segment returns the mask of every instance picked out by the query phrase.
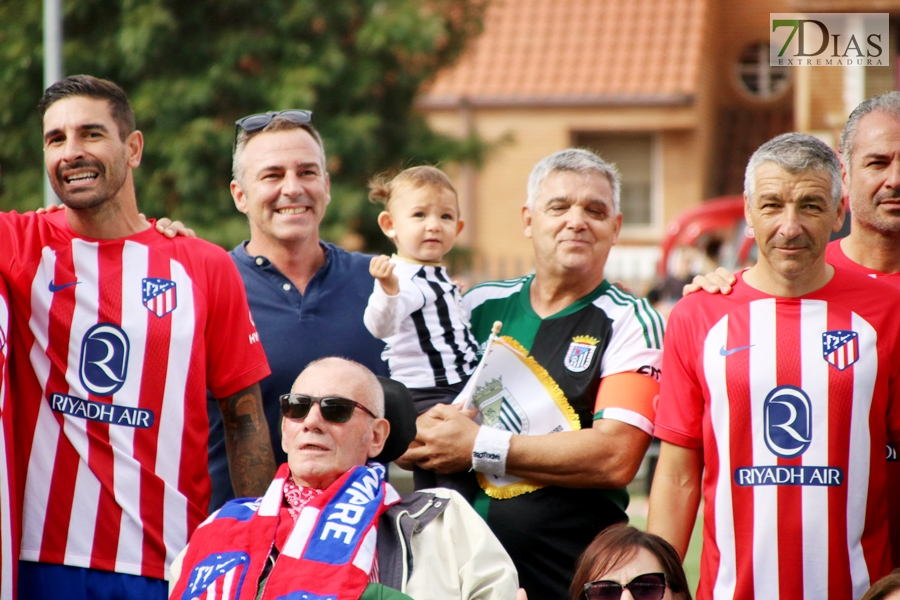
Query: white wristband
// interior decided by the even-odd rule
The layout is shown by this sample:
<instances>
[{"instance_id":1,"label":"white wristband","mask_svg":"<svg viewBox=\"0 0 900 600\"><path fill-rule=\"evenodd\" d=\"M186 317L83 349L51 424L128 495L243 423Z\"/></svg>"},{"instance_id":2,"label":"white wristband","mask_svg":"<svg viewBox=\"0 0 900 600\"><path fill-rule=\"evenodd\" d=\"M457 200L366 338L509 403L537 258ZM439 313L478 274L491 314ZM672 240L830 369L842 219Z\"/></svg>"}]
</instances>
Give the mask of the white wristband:
<instances>
[{"instance_id":1,"label":"white wristband","mask_svg":"<svg viewBox=\"0 0 900 600\"><path fill-rule=\"evenodd\" d=\"M501 477L505 475L505 468L512 432L485 426L481 426L474 445L472 456L472 467L475 471L494 476Z\"/></svg>"}]
</instances>

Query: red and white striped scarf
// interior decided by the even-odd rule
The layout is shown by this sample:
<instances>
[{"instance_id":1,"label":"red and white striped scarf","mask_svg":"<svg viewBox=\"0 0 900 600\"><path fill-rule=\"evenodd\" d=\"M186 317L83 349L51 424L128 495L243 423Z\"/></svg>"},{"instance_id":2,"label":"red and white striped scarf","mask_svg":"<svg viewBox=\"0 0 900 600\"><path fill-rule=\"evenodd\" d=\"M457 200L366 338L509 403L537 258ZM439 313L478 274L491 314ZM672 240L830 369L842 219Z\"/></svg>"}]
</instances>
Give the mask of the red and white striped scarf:
<instances>
[{"instance_id":1,"label":"red and white striped scarf","mask_svg":"<svg viewBox=\"0 0 900 600\"><path fill-rule=\"evenodd\" d=\"M323 490L307 487L301 487L296 484L292 477L286 477L283 489L288 511L295 525L303 507L305 506L312 500L323 493ZM369 574L369 583L380 583L380 575L378 567L378 559L376 550L371 571Z\"/></svg>"},{"instance_id":2,"label":"red and white striped scarf","mask_svg":"<svg viewBox=\"0 0 900 600\"><path fill-rule=\"evenodd\" d=\"M172 597L182 600L232 600L256 598L259 579L273 543L285 502L294 524L266 581L262 600L298 593L347 600L358 600L368 583L374 567L378 517L392 504L401 500L395 490L384 481L384 465L370 463L347 472L324 491L286 484L291 478L287 464L281 466L265 497L254 501L232 500L196 530L188 547L180 577Z\"/></svg>"}]
</instances>

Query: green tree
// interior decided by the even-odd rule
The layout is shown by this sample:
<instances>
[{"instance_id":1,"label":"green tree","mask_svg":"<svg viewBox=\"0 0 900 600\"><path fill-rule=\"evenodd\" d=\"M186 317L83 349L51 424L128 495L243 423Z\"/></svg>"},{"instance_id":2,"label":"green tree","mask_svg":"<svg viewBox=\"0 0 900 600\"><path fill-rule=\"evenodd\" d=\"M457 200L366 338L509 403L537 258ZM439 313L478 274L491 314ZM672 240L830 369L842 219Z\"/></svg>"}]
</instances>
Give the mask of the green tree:
<instances>
[{"instance_id":1,"label":"green tree","mask_svg":"<svg viewBox=\"0 0 900 600\"><path fill-rule=\"evenodd\" d=\"M145 140L144 160L135 174L140 207L150 216L171 216L196 228L201 235L228 248L249 234L245 218L235 210L228 190L235 119L254 112L292 108L310 108L325 141L332 181L332 201L322 235L335 241L349 229L361 234L370 250L387 250L375 221L377 209L366 202L366 180L377 172L416 164L478 161L485 148L478 139L454 140L433 132L412 106L421 84L458 57L466 43L479 33L486 0L76 0L64 0L64 64L66 74L87 73L114 80L128 92ZM37 103L42 92L42 19L40 2L0 1L0 210L27 210L41 206L43 164Z\"/></svg>"}]
</instances>

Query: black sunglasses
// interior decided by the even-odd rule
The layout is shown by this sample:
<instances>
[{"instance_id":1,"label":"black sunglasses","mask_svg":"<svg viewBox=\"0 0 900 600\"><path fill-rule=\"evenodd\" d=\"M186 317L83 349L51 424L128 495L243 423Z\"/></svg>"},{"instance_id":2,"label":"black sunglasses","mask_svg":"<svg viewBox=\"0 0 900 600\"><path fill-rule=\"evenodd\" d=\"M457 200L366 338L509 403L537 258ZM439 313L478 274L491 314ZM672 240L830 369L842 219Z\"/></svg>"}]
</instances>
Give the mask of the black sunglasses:
<instances>
[{"instance_id":1,"label":"black sunglasses","mask_svg":"<svg viewBox=\"0 0 900 600\"><path fill-rule=\"evenodd\" d=\"M634 600L662 600L665 594L666 586L666 578L664 573L648 573L637 576L625 585L609 580L602 580L586 583L584 587L584 599L589 600L620 600L624 589L629 590Z\"/></svg>"},{"instance_id":2,"label":"black sunglasses","mask_svg":"<svg viewBox=\"0 0 900 600\"><path fill-rule=\"evenodd\" d=\"M248 115L235 121L235 147L240 128L249 133L263 129L276 117L281 117L298 124L311 123L313 114L311 111L296 109L290 109L281 111L272 111Z\"/></svg>"},{"instance_id":3,"label":"black sunglasses","mask_svg":"<svg viewBox=\"0 0 900 600\"><path fill-rule=\"evenodd\" d=\"M335 423L344 423L350 420L355 408L359 408L374 418L378 418L375 414L363 405L353 400L340 397L317 397L303 394L292 393L280 396L281 413L284 417L292 419L303 419L307 417L313 403L318 403L321 415L327 421Z\"/></svg>"}]
</instances>

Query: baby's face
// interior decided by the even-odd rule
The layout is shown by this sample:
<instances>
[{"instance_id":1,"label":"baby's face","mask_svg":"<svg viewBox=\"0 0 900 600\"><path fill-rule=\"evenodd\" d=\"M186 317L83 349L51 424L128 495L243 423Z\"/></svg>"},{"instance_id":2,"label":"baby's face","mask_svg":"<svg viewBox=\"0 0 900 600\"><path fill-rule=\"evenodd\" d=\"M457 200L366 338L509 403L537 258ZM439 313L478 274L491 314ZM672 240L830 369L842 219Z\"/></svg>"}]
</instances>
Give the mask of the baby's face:
<instances>
[{"instance_id":1,"label":"baby's face","mask_svg":"<svg viewBox=\"0 0 900 600\"><path fill-rule=\"evenodd\" d=\"M428 186L416 188L401 188L391 201L388 211L391 221L394 234L392 238L397 247L397 254L402 258L423 262L437 263L452 248L458 233L462 230L463 222L459 219L458 202L456 196L450 190Z\"/></svg>"}]
</instances>

